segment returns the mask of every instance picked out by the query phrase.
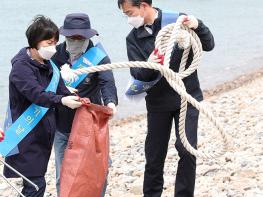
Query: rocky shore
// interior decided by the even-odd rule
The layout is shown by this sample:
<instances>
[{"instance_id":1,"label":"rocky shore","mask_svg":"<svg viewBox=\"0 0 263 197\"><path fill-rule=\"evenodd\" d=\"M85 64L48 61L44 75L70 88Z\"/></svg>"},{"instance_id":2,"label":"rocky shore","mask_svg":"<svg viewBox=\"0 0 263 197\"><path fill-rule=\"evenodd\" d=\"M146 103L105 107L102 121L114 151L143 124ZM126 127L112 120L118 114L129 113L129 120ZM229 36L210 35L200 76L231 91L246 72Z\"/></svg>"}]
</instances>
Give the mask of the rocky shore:
<instances>
[{"instance_id":1,"label":"rocky shore","mask_svg":"<svg viewBox=\"0 0 263 197\"><path fill-rule=\"evenodd\" d=\"M196 188L195 197L263 197L263 68L253 73L240 77L233 81L228 82L208 91L204 91L205 97L204 105L211 109L214 114L219 120L229 135L231 149L223 156L219 158L210 160L204 160L198 159L197 169ZM144 142L146 134L146 115L139 115L120 120L115 120L110 122L111 147L111 157L113 161L108 179L109 183L106 196L121 197L131 197L142 196L142 189L144 165ZM174 186L178 157L176 149L174 148L175 138L174 132L172 133L165 168L165 180L163 196L168 197L173 196ZM221 140L216 131L205 117L201 114L199 125L199 150L214 150L222 146ZM52 154L47 174L47 188L45 196L55 197L55 172L54 155ZM16 194L0 177L0 197L11 197L16 196ZM11 180L17 187L21 187L21 181ZM2 165L0 169L2 172Z\"/></svg>"}]
</instances>

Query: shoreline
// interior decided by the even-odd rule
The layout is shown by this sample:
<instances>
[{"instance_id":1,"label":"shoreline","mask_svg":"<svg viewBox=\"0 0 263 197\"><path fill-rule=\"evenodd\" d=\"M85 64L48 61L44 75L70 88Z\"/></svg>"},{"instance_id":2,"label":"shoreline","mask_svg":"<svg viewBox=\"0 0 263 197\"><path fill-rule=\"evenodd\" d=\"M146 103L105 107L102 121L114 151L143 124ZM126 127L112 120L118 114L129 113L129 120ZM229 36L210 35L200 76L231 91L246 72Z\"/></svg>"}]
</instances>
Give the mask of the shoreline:
<instances>
[{"instance_id":1,"label":"shoreline","mask_svg":"<svg viewBox=\"0 0 263 197\"><path fill-rule=\"evenodd\" d=\"M234 78L235 79L224 82L223 83L209 89L205 89L203 90L204 100L208 99L213 96L217 96L223 93L225 93L243 86L259 78L263 78L263 67L256 69L246 74L243 74ZM142 114L134 115L119 119L109 121L109 125L112 126L122 126L128 123L133 122L140 121L141 119L146 117L146 113Z\"/></svg>"},{"instance_id":2,"label":"shoreline","mask_svg":"<svg viewBox=\"0 0 263 197\"><path fill-rule=\"evenodd\" d=\"M216 117L224 128L231 140L231 149L222 156L215 159L204 160L197 158L197 164L195 197L211 197L220 196L238 197L263 196L263 150L262 146L263 134L263 68L258 70L239 77L229 82L226 82L209 90L205 94L205 98L204 103ZM145 114L142 114L118 120L111 120L109 124L110 128L110 153L112 164L109 170L107 191L105 197L138 197L142 196L142 189L145 164L144 145L146 135L147 123ZM165 184L162 197L170 197L174 190L174 182L176 175L176 170L179 157L174 145L176 140L174 133L173 133L170 140L165 164L164 175ZM198 131L198 147L200 151L214 150L222 147L221 137L218 136L216 130L212 127L210 123L201 113ZM55 180L55 158L53 149L50 159L46 177L47 186L45 197L56 197ZM15 196L15 192L0 177L0 189L2 197ZM20 179L9 179L19 190L22 186ZM2 171L2 165L0 165L0 171Z\"/></svg>"},{"instance_id":3,"label":"shoreline","mask_svg":"<svg viewBox=\"0 0 263 197\"><path fill-rule=\"evenodd\" d=\"M263 76L263 67L256 69L246 74L243 74L236 77L232 80L224 82L222 84L216 85L215 87L208 89L203 89L204 99L207 99L212 96L217 96L222 93L223 93L236 89L245 85L259 78L262 78Z\"/></svg>"}]
</instances>

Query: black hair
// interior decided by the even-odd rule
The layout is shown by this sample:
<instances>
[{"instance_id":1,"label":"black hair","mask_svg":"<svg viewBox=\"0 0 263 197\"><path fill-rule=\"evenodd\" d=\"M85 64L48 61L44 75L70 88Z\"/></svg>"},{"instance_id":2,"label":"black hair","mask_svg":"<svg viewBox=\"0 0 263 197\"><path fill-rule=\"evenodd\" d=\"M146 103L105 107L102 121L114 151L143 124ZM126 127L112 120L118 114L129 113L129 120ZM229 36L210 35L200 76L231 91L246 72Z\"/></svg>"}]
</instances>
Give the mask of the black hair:
<instances>
[{"instance_id":1,"label":"black hair","mask_svg":"<svg viewBox=\"0 0 263 197\"><path fill-rule=\"evenodd\" d=\"M27 29L26 31L26 35L28 42L30 48L37 48L38 43L44 40L48 40L53 38L54 37L57 42L59 39L59 30L55 23L50 19L42 15L37 15L33 20L31 24Z\"/></svg>"},{"instance_id":2,"label":"black hair","mask_svg":"<svg viewBox=\"0 0 263 197\"><path fill-rule=\"evenodd\" d=\"M120 9L123 4L124 3L128 1L133 5L131 6L134 6L139 7L142 2L144 2L150 5L152 5L152 0L118 0L118 6Z\"/></svg>"}]
</instances>

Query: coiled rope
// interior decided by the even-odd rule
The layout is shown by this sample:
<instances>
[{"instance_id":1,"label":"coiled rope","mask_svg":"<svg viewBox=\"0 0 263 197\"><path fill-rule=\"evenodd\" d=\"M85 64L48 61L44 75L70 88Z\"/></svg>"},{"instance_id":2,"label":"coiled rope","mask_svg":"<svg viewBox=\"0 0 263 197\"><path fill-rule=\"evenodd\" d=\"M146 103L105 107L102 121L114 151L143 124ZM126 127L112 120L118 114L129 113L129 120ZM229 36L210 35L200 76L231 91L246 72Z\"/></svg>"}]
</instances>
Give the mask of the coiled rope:
<instances>
[{"instance_id":1,"label":"coiled rope","mask_svg":"<svg viewBox=\"0 0 263 197\"><path fill-rule=\"evenodd\" d=\"M202 56L202 45L199 38L195 32L182 24L183 18L179 17L176 23L168 25L161 29L157 36L155 43L155 47L159 52L161 54L165 54L164 60L164 64L162 65L150 62L141 62L137 61L131 62L122 62L88 67L74 70L70 70L72 75L77 75L121 68L145 68L157 70L164 76L170 85L181 97L181 106L179 120L179 135L182 143L186 150L198 158L209 159L218 157L224 154L228 148L228 141L226 133L219 122L207 108L186 92L186 89L182 80L196 71L200 63ZM208 118L213 124L218 131L222 139L223 145L219 148L213 151L200 151L191 146L187 139L185 131L185 124L187 108L187 103L191 104ZM181 60L179 72L177 74L169 68L172 53L176 43L180 47L184 49L183 55ZM186 70L185 68L191 48L193 51L193 60L190 66Z\"/></svg>"}]
</instances>

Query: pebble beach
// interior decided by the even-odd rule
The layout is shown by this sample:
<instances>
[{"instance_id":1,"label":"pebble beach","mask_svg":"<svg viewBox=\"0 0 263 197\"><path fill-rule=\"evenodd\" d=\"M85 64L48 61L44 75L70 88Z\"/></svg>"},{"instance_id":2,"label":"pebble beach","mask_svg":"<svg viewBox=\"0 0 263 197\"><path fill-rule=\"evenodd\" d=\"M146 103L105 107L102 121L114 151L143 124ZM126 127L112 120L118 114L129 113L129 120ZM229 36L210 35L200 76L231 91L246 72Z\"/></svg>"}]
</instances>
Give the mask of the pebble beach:
<instances>
[{"instance_id":1,"label":"pebble beach","mask_svg":"<svg viewBox=\"0 0 263 197\"><path fill-rule=\"evenodd\" d=\"M209 108L218 119L227 133L230 142L229 151L219 158L206 160L197 159L197 171L195 197L263 197L263 68L252 73L240 77L230 82L227 82L212 89L204 91L205 99L202 104ZM144 142L146 134L146 115L144 114L118 120L110 120L110 127L111 156L112 162L108 179L107 197L136 197L142 196L142 188L144 167L145 163L144 152ZM206 117L200 116L198 135L198 149L201 151L212 151L222 146L222 141L216 130ZM173 196L175 179L178 157L177 151L174 146L175 141L174 128L173 128L165 165L164 186L163 197L169 197ZM52 154L46 176L47 182L46 197L56 197L55 182L55 169L54 154ZM1 177L0 180L0 197L12 197L17 195L5 182ZM21 188L21 180L11 180L16 187ZM0 171L2 171L2 165L0 165Z\"/></svg>"}]
</instances>

